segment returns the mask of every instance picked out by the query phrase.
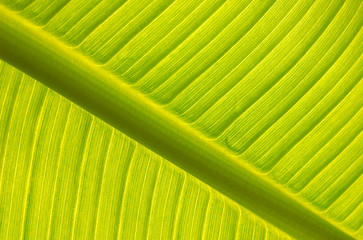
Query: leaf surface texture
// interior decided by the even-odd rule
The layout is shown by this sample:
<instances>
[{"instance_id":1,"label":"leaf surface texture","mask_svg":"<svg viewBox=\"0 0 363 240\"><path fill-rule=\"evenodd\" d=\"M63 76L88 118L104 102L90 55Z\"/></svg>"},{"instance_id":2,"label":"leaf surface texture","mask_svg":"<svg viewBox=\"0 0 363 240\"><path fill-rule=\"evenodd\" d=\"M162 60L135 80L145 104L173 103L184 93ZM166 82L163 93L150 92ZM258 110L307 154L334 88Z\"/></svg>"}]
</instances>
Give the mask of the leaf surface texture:
<instances>
[{"instance_id":1,"label":"leaf surface texture","mask_svg":"<svg viewBox=\"0 0 363 240\"><path fill-rule=\"evenodd\" d=\"M362 41L363 6L361 1L309 1L194 0L114 1L102 0L11 1L1 0L3 4L29 24L33 24L110 74L194 130L204 137L269 179L277 186L316 210L317 214L353 237L362 238L363 163L362 154ZM180 169L152 151L147 144L138 143L90 113L83 110L12 66L1 62L1 142L1 186L0 233L3 239L69 238L128 239L286 239L293 237L276 228L271 222L256 215L209 186L196 178L186 169Z\"/></svg>"}]
</instances>

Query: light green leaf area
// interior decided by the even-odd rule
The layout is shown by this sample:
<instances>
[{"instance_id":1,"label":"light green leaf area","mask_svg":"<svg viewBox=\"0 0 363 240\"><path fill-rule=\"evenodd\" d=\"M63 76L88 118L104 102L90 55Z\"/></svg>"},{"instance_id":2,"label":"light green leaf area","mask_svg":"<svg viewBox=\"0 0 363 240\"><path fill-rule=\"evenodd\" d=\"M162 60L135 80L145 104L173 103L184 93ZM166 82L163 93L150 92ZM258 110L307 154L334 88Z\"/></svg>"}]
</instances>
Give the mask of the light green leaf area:
<instances>
[{"instance_id":1,"label":"light green leaf area","mask_svg":"<svg viewBox=\"0 0 363 240\"><path fill-rule=\"evenodd\" d=\"M169 163L162 158L69 101L6 63L1 62L1 120L1 154L0 239L169 239L236 239L292 239L285 234L182 170Z\"/></svg>"},{"instance_id":2,"label":"light green leaf area","mask_svg":"<svg viewBox=\"0 0 363 240\"><path fill-rule=\"evenodd\" d=\"M0 57L5 59L0 64L0 239L331 239L363 239L363 170L362 143L363 9L363 2L358 0L292 0L152 0L0 0Z\"/></svg>"}]
</instances>

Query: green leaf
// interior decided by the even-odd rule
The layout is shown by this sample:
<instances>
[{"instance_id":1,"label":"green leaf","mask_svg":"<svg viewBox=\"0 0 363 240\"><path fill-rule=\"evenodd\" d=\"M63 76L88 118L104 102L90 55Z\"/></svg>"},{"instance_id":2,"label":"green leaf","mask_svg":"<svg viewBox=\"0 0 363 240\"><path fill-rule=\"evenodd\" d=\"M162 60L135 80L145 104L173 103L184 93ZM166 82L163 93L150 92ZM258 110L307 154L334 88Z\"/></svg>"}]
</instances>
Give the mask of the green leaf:
<instances>
[{"instance_id":1,"label":"green leaf","mask_svg":"<svg viewBox=\"0 0 363 240\"><path fill-rule=\"evenodd\" d=\"M0 0L0 57L6 62L1 62L0 147L0 239L208 239L351 239L363 237L362 188L363 159L361 155L362 130L362 35L363 7L361 1L262 1L134 0L124 1L98 0L14 1Z\"/></svg>"}]
</instances>

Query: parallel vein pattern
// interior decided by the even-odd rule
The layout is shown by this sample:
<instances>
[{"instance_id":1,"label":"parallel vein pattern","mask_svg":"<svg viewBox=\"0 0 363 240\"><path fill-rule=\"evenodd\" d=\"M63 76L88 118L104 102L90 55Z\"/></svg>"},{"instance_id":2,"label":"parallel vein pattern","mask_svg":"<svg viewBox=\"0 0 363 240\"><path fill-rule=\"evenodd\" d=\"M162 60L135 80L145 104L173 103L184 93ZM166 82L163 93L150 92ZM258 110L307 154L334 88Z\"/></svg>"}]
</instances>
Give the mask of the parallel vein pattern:
<instances>
[{"instance_id":1,"label":"parallel vein pattern","mask_svg":"<svg viewBox=\"0 0 363 240\"><path fill-rule=\"evenodd\" d=\"M1 95L0 110L1 128L0 155L0 239L6 239L194 239L292 239L285 234L180 169L172 165L157 155L47 88L4 62L0 62L1 80L0 91Z\"/></svg>"},{"instance_id":2,"label":"parallel vein pattern","mask_svg":"<svg viewBox=\"0 0 363 240\"><path fill-rule=\"evenodd\" d=\"M362 103L361 99L363 70L362 45L363 1L351 0L264 1L252 0L156 0L152 1L134 0L125 1L97 0L88 1L81 4L77 0L63 1L24 0L14 1L1 0L2 2L51 33L115 74L126 78L130 84L200 131L237 155L314 206L327 216L343 225L348 231L363 238L362 189L363 160L362 155ZM56 169L58 173L76 179L69 192L87 182L86 178L75 178L71 172L81 169L86 170L89 149L80 149L70 154L84 160L76 166ZM94 136L93 123L88 122L78 126L77 130L87 132L87 139ZM35 93L42 95L37 106L38 115L47 113L42 104L49 92ZM74 132L71 141L59 143L72 145L72 141L84 141L84 133ZM103 164L98 162L106 153L101 151L95 155L93 164L103 170ZM25 129L20 134L19 143L11 143L19 146L32 133ZM75 219L83 206L77 191ZM140 234L148 230L134 226L131 231ZM61 207L70 210L70 203L60 199ZM54 227L66 227L66 220L59 220ZM201 197L197 201L208 202L208 213L214 205ZM37 128L41 128L39 120L34 117L32 124ZM114 135L105 133L101 136L107 141ZM22 150L11 152L21 159ZM21 170L16 164L13 169L16 175ZM33 109L22 108L24 116ZM57 185L55 195L64 188ZM54 215L57 220L60 213L55 208ZM29 149L38 144L32 139ZM75 227L71 232L74 237L78 234ZM155 178L156 172L144 177ZM191 195L199 196L198 188ZM98 173L96 177L101 178L106 173ZM142 191L142 197L152 193ZM49 236L60 230L51 230ZM94 186L94 192L102 191ZM148 214L150 210L139 210ZM20 130L24 122L17 126ZM17 100L8 98L11 103ZM122 234L120 229L115 236ZM152 184L145 179L145 184ZM145 188L142 181L140 188ZM199 236L204 233L194 232Z\"/></svg>"}]
</instances>

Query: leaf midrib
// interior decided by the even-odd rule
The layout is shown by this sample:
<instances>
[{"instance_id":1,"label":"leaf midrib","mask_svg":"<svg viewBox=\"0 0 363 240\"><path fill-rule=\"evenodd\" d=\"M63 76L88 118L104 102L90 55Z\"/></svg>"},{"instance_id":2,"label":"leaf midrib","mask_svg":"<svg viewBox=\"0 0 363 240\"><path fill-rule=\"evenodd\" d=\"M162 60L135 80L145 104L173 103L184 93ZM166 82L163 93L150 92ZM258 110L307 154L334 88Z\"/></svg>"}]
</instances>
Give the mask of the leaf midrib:
<instances>
[{"instance_id":1,"label":"leaf midrib","mask_svg":"<svg viewBox=\"0 0 363 240\"><path fill-rule=\"evenodd\" d=\"M303 239L354 239L350 235L298 198L290 194L281 187L239 160L236 156L221 147L137 91L115 76L40 28L0 4L0 38L1 46L0 55L3 59L79 105L112 126L121 131L196 177L244 207L245 207L292 236Z\"/></svg>"}]
</instances>

